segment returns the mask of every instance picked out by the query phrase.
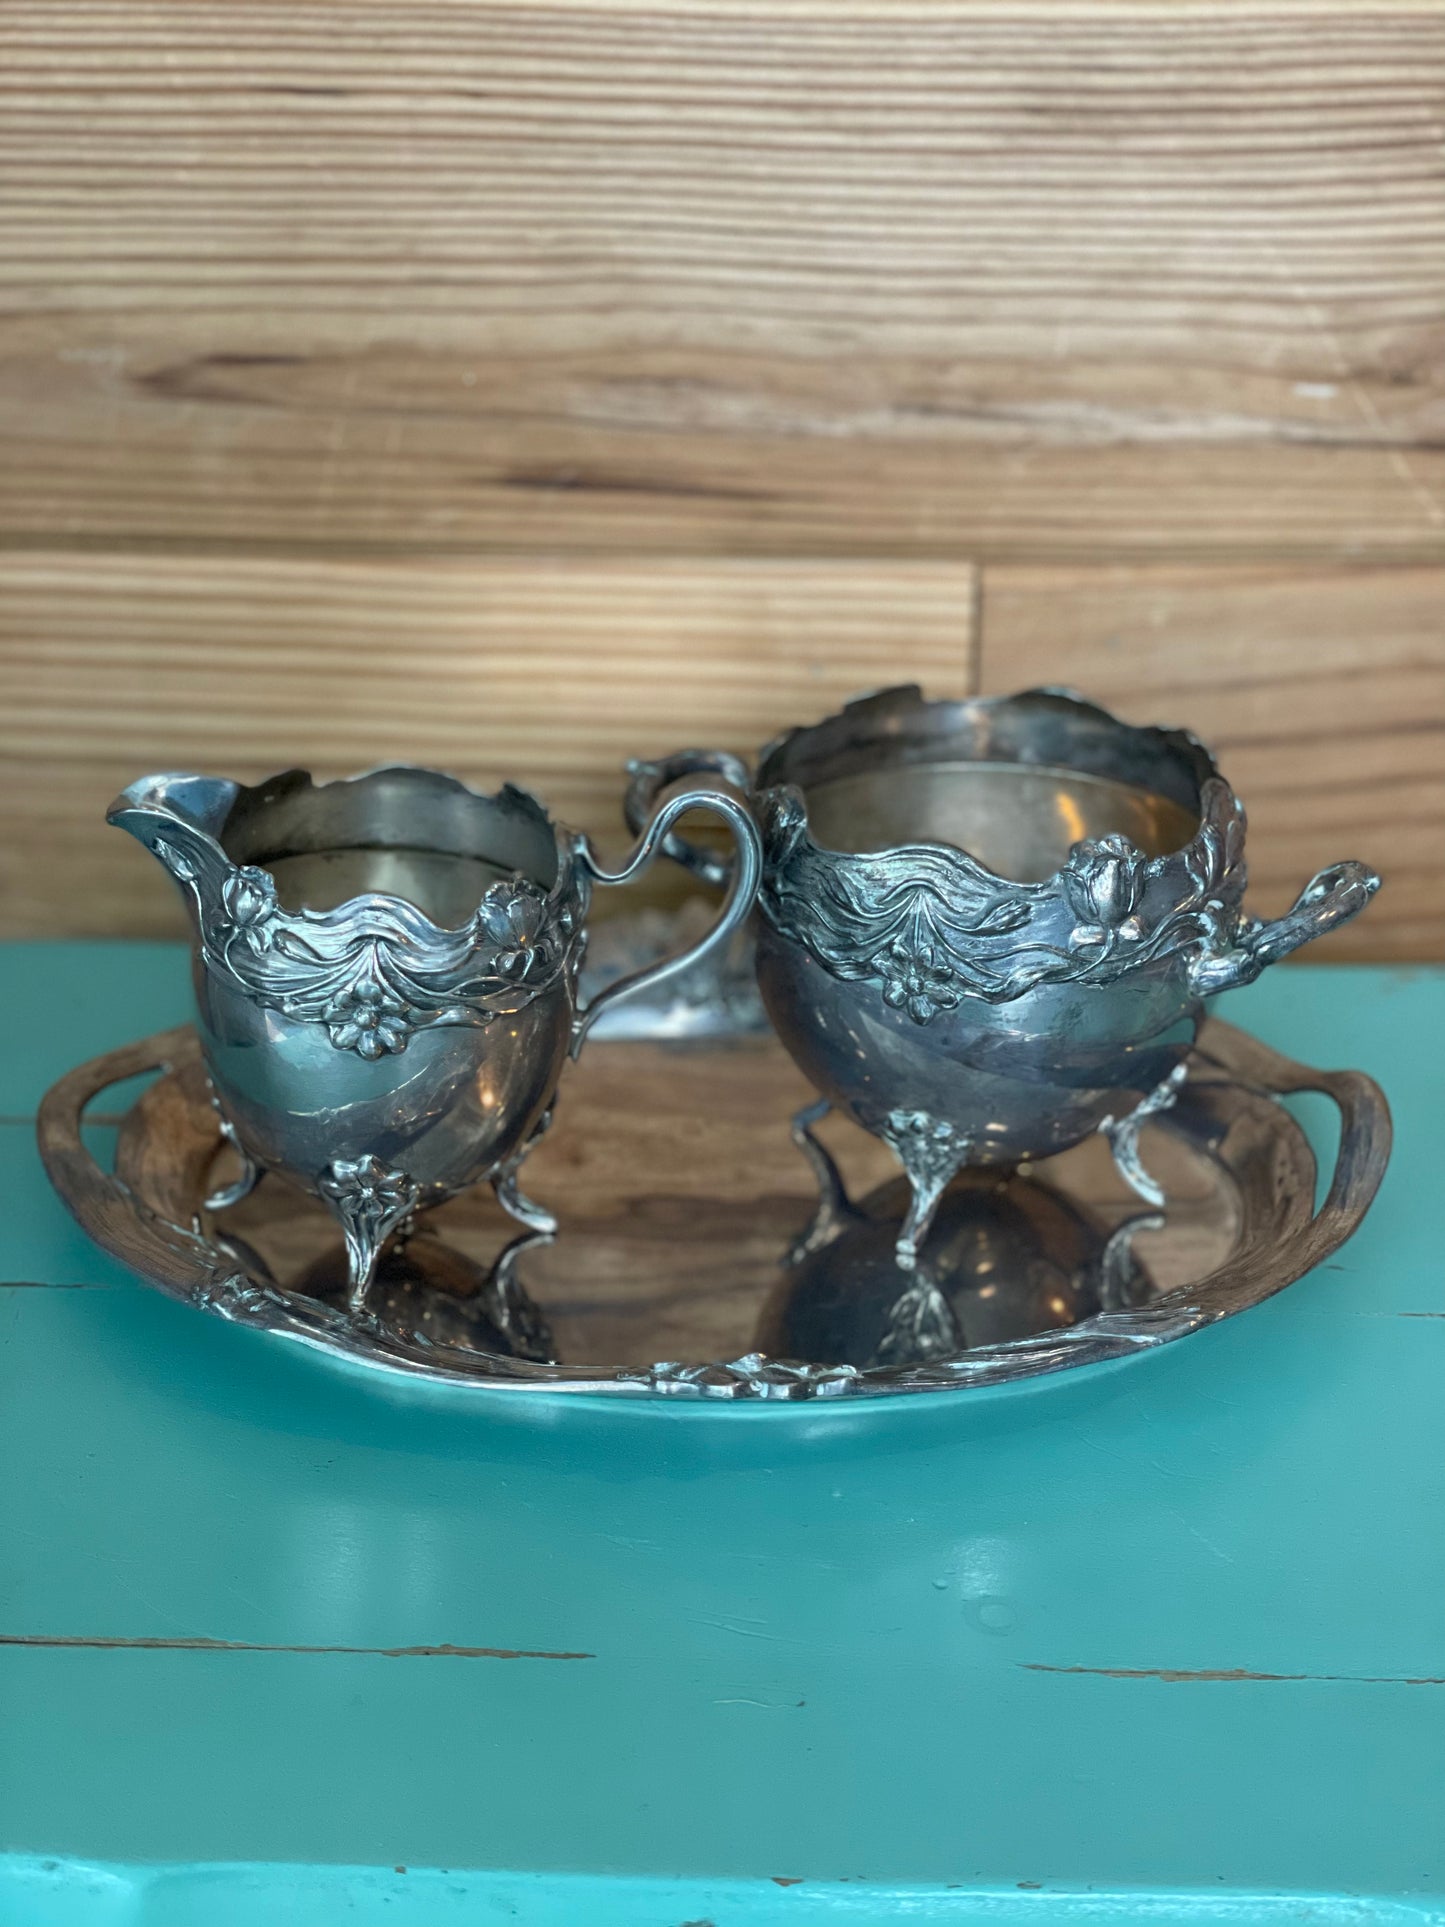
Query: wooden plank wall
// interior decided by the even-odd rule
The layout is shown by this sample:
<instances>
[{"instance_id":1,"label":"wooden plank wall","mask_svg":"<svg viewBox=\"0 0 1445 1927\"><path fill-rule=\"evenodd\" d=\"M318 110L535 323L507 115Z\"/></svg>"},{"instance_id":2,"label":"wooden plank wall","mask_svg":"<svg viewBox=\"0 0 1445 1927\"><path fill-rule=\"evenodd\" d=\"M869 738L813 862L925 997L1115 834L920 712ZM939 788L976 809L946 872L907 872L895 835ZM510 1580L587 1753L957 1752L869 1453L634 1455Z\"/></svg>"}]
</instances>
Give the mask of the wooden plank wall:
<instances>
[{"instance_id":1,"label":"wooden plank wall","mask_svg":"<svg viewBox=\"0 0 1445 1927\"><path fill-rule=\"evenodd\" d=\"M331 772L396 754L534 782L577 821L612 829L621 756L706 738L745 748L859 687L917 677L938 694L1065 680L1141 718L1189 722L1217 742L1249 803L1259 905L1276 909L1315 866L1344 854L1377 860L1390 886L1331 953L1389 959L1445 954L1445 9L1341 0L1086 5L1026 0L597 0L570 6L454 0L13 0L0 13L0 770L0 931L150 934L176 927L167 888L97 817L122 779L167 764L253 774L299 759Z\"/></svg>"}]
</instances>

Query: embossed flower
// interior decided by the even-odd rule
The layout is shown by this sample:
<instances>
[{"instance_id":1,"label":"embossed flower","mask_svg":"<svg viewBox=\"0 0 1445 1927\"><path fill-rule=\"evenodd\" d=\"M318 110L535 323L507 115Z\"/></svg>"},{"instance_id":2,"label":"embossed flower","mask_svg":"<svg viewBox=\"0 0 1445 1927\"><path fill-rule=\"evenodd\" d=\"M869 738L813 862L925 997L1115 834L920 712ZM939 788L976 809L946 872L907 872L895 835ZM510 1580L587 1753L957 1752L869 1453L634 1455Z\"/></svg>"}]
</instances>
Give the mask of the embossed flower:
<instances>
[{"instance_id":1,"label":"embossed flower","mask_svg":"<svg viewBox=\"0 0 1445 1927\"><path fill-rule=\"evenodd\" d=\"M405 1006L387 993L381 984L371 979L363 979L331 997L322 1014L332 1043L337 1049L352 1049L369 1061L405 1049L410 1035Z\"/></svg>"},{"instance_id":2,"label":"embossed flower","mask_svg":"<svg viewBox=\"0 0 1445 1927\"><path fill-rule=\"evenodd\" d=\"M356 1215L370 1208L388 1214L409 1206L415 1201L416 1188L404 1174L387 1166L374 1156L369 1155L355 1160L335 1159L320 1176L320 1188L327 1197L345 1203Z\"/></svg>"},{"instance_id":3,"label":"embossed flower","mask_svg":"<svg viewBox=\"0 0 1445 1927\"><path fill-rule=\"evenodd\" d=\"M245 933L256 948L266 948L269 944L272 933L269 927L278 909L275 881L267 871L252 865L233 870L221 887L222 908L233 926Z\"/></svg>"},{"instance_id":4,"label":"embossed flower","mask_svg":"<svg viewBox=\"0 0 1445 1927\"><path fill-rule=\"evenodd\" d=\"M960 1002L961 990L956 973L935 952L934 946L925 942L912 943L900 936L875 961L882 980L884 1002L892 1008L904 1008L915 1023L925 1025L940 1011L954 1008Z\"/></svg>"},{"instance_id":5,"label":"embossed flower","mask_svg":"<svg viewBox=\"0 0 1445 1927\"><path fill-rule=\"evenodd\" d=\"M479 936L495 946L494 968L499 976L514 984L524 983L539 964L543 948L545 905L536 892L513 885L494 885L483 898L477 912L476 921Z\"/></svg>"},{"instance_id":6,"label":"embossed flower","mask_svg":"<svg viewBox=\"0 0 1445 1927\"><path fill-rule=\"evenodd\" d=\"M1143 932L1135 912L1143 896L1147 858L1127 837L1113 833L1101 839L1082 841L1073 847L1062 875L1068 901L1081 922L1071 938L1075 946L1105 945L1114 934L1126 941L1135 941Z\"/></svg>"}]
</instances>

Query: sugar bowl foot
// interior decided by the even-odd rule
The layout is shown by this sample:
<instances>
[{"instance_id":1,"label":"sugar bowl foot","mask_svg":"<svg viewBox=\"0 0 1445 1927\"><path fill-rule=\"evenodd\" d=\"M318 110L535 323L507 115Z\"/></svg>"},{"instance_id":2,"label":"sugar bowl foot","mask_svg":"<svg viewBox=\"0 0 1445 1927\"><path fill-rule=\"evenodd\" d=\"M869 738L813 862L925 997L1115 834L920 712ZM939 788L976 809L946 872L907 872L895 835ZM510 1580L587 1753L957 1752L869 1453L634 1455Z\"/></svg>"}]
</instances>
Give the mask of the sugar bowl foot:
<instances>
[{"instance_id":1,"label":"sugar bowl foot","mask_svg":"<svg viewBox=\"0 0 1445 1927\"><path fill-rule=\"evenodd\" d=\"M1188 1063L1181 1063L1130 1111L1120 1118L1106 1115L1097 1128L1109 1142L1115 1165L1120 1175L1142 1200L1160 1208L1165 1202L1165 1192L1144 1166L1139 1155L1139 1135L1144 1124L1151 1118L1172 1108L1177 1102L1188 1073Z\"/></svg>"},{"instance_id":2,"label":"sugar bowl foot","mask_svg":"<svg viewBox=\"0 0 1445 1927\"><path fill-rule=\"evenodd\" d=\"M1163 1224L1158 1214L1136 1214L1112 1230L1090 1210L1034 1177L964 1168L940 1191L929 1228L908 1267L899 1262L897 1245L915 1198L906 1180L893 1180L855 1204L848 1200L828 1152L813 1139L814 1147L831 1168L828 1215L833 1231L810 1245L802 1237L762 1314L755 1343L772 1356L863 1370L921 1365L1071 1327L1097 1314L1148 1302L1154 1285L1131 1247L1138 1231Z\"/></svg>"}]
</instances>

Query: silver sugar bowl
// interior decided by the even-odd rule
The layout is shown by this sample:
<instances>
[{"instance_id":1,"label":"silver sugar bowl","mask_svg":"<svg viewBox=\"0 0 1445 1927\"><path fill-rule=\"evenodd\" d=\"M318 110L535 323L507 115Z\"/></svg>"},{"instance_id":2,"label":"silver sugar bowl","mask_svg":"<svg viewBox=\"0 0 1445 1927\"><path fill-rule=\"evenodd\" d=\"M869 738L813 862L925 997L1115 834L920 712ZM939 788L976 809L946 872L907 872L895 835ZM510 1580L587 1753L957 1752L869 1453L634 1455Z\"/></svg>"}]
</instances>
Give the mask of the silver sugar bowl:
<instances>
[{"instance_id":1,"label":"silver sugar bowl","mask_svg":"<svg viewBox=\"0 0 1445 1927\"><path fill-rule=\"evenodd\" d=\"M1133 727L1068 692L1042 688L1007 698L928 702L910 685L862 698L817 725L790 730L760 752L754 772L729 753L695 749L631 767L626 814L635 827L671 783L708 770L748 793L763 830L764 868L756 921L756 969L763 1002L780 1039L825 1099L892 1146L909 1179L911 1202L898 1237L898 1262L910 1269L943 1191L962 1166L1014 1167L1105 1131L1125 1178L1151 1204L1163 1198L1137 1157L1141 1123L1174 1100L1207 996L1250 982L1268 965L1359 912L1380 883L1360 862L1334 864L1310 881L1287 916L1263 922L1245 913L1245 810L1204 746L1185 731ZM728 863L670 836L667 852L710 881L724 881Z\"/></svg>"},{"instance_id":2,"label":"silver sugar bowl","mask_svg":"<svg viewBox=\"0 0 1445 1927\"><path fill-rule=\"evenodd\" d=\"M346 1238L351 1312L363 1316L383 1242L419 1210L486 1178L511 1216L534 1233L556 1229L550 1215L519 1192L517 1170L548 1122L561 1071L602 1011L722 946L752 907L761 863L758 831L746 806L718 787L697 783L661 805L620 870L606 871L585 836L556 825L538 799L511 784L487 796L435 771L399 766L321 785L295 770L253 786L186 773L146 776L121 793L107 819L142 841L180 884L191 911L199 1036L224 1130L246 1161L244 1178L213 1202L235 1202L262 1168L287 1176L326 1203ZM625 884L647 868L680 813L701 806L721 816L734 841L728 896L714 924L690 950L612 983L582 1008L576 986L593 884Z\"/></svg>"}]
</instances>

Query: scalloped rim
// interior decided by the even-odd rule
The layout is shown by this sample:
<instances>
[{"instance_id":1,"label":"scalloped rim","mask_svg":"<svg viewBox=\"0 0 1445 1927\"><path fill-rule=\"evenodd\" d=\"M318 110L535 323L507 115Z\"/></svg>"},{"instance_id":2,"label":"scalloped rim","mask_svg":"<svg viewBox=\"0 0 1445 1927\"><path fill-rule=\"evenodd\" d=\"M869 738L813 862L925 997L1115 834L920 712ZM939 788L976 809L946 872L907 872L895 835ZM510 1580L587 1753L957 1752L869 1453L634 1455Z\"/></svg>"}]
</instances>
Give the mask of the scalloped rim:
<instances>
[{"instance_id":1,"label":"scalloped rim","mask_svg":"<svg viewBox=\"0 0 1445 1927\"><path fill-rule=\"evenodd\" d=\"M1202 758L1206 771L1199 785L1198 827L1187 844L1144 861L1150 878L1166 875L1172 865L1186 866L1190 856L1200 857L1211 824L1221 829L1235 815L1246 829L1244 806L1207 746L1187 728L1130 724L1069 688L1042 685L1007 696L927 700L918 684L906 684L860 695L817 723L795 726L775 737L759 753L754 767L759 770L799 738L860 710L899 714L974 707L994 712L1036 710L1044 700L1053 709L1064 706L1128 734L1154 742L1170 754ZM840 851L813 838L805 794L796 783L776 783L760 789L754 780L753 794L757 805L772 797L796 797L804 815L799 834L817 855L835 860L901 858L917 850L944 856L981 884L1034 901L1064 895L1068 858L1043 880L1027 882L996 873L958 845L941 841L921 841L865 852ZM1003 767L1029 767L1017 761L1000 760Z\"/></svg>"},{"instance_id":2,"label":"scalloped rim","mask_svg":"<svg viewBox=\"0 0 1445 1927\"><path fill-rule=\"evenodd\" d=\"M192 835L208 843L231 879L258 870L276 882L267 863L240 864L226 850L215 827L180 808L167 794L168 785L213 784L219 801L224 796L226 817L242 797L254 797L285 778L296 778L295 788L319 794L362 783L381 775L400 775L453 789L476 801L504 807L513 798L537 814L539 825L551 831L557 854L557 878L548 889L519 870L513 874L537 893L542 902L555 912L580 901L583 894L576 856L579 834L559 824L540 799L528 789L506 780L493 792L478 791L449 773L423 766L381 764L355 774L318 783L308 769L287 769L252 785L190 772L160 772L134 780L108 806L105 819L110 826L127 828L126 817L145 816L161 822L178 822ZM423 940L457 940L470 929L477 911L456 926L439 924L407 898L389 892L362 892L325 911L306 907L282 912L289 920L311 928L338 929L345 923L386 915L396 916ZM478 910L492 890L505 879L498 879L478 896Z\"/></svg>"}]
</instances>

